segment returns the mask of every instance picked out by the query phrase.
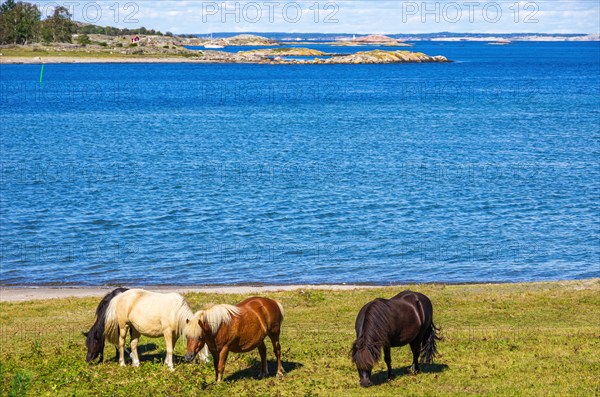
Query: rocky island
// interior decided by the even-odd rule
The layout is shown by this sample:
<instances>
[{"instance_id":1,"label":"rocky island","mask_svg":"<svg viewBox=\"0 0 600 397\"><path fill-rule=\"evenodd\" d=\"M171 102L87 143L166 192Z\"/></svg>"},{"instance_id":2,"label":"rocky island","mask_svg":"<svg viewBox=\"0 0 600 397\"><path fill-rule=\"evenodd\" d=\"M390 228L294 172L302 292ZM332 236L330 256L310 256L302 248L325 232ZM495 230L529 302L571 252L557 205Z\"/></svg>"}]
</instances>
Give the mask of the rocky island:
<instances>
[{"instance_id":1,"label":"rocky island","mask_svg":"<svg viewBox=\"0 0 600 397\"><path fill-rule=\"evenodd\" d=\"M281 44L277 41L264 37L255 35L247 34L241 34L234 36L225 38L211 39L207 39L201 40L203 45L210 43L225 46L275 46Z\"/></svg>"},{"instance_id":2,"label":"rocky island","mask_svg":"<svg viewBox=\"0 0 600 397\"><path fill-rule=\"evenodd\" d=\"M355 36L351 38L347 37L337 38L333 41L329 40L320 42L320 44L323 44L335 46L346 46L350 47L369 46L403 47L412 47L413 45L405 42L400 39L396 39L385 35L373 34L374 35L361 36L357 37ZM306 41L284 41L283 44L290 44L299 45L297 44L307 45L314 44L314 42Z\"/></svg>"},{"instance_id":3,"label":"rocky island","mask_svg":"<svg viewBox=\"0 0 600 397\"><path fill-rule=\"evenodd\" d=\"M280 48L276 49L269 49L240 52L233 54L234 62L243 63L297 64L378 64L401 63L417 63L450 62L445 56L431 56L418 52L402 51L398 50L394 51L379 50L363 51L350 54L344 54L328 53L308 48Z\"/></svg>"},{"instance_id":4,"label":"rocky island","mask_svg":"<svg viewBox=\"0 0 600 397\"><path fill-rule=\"evenodd\" d=\"M331 44L334 45L357 46L366 45L381 45L385 46L408 47L413 46L400 40L384 35L366 35L368 36L354 37L349 40L339 40Z\"/></svg>"}]
</instances>

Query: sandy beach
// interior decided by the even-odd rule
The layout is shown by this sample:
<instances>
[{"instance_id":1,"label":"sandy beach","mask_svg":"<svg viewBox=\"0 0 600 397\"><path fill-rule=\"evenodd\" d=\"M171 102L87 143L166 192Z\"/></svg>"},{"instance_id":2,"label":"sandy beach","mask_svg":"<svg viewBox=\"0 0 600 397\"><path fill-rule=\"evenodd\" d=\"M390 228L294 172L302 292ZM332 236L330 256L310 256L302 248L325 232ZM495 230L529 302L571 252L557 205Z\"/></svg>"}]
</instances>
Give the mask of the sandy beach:
<instances>
[{"instance_id":1,"label":"sandy beach","mask_svg":"<svg viewBox=\"0 0 600 397\"><path fill-rule=\"evenodd\" d=\"M202 286L125 286L129 288L142 288L157 292L166 293L170 292L187 293L241 294L260 294L270 292L282 292L303 290L340 291L347 291L385 288L391 285L347 284L298 284L294 285L224 285ZM59 299L70 298L101 297L119 286L75 287L55 287L49 286L31 287L5 286L0 288L0 302L15 302L37 300ZM493 285L522 285L537 289L546 288L551 285L559 285L563 288L575 290L587 290L597 288L600 279L596 278L591 279L516 283L465 283L453 284L439 283L448 286L468 286L485 289ZM398 287L406 288L407 284L398 285Z\"/></svg>"},{"instance_id":2,"label":"sandy beach","mask_svg":"<svg viewBox=\"0 0 600 397\"><path fill-rule=\"evenodd\" d=\"M178 63L211 63L211 61L202 60L197 58L173 57L141 57L137 58L123 57L74 57L64 56L36 57L14 57L2 56L0 59L0 64L81 64L99 63L103 64L118 63L163 63L167 64Z\"/></svg>"},{"instance_id":3,"label":"sandy beach","mask_svg":"<svg viewBox=\"0 0 600 397\"><path fill-rule=\"evenodd\" d=\"M344 291L358 289L365 289L378 288L377 286L361 285L271 285L267 286L158 286L142 287L145 289L157 292L171 292L186 293L190 292L201 293L236 294L259 294L267 292L303 290L327 290ZM54 299L69 298L96 297L102 297L118 286L107 286L105 287L0 287L0 302L11 302Z\"/></svg>"}]
</instances>

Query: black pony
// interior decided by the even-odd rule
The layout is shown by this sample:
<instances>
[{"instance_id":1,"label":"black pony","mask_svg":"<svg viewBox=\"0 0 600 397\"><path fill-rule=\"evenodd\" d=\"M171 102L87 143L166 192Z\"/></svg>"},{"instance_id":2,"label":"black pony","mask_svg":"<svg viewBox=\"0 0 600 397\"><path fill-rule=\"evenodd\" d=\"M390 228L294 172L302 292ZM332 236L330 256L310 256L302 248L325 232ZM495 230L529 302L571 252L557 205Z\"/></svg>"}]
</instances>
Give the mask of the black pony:
<instances>
[{"instance_id":1,"label":"black pony","mask_svg":"<svg viewBox=\"0 0 600 397\"><path fill-rule=\"evenodd\" d=\"M104 331L105 329L105 314L109 304L112 299L119 294L128 290L128 288L120 287L105 295L99 304L96 310L96 320L89 332L85 332L83 333L86 338L86 346L88 350L86 358L86 362L89 362L99 357L99 362L103 362L103 354L105 343Z\"/></svg>"},{"instance_id":2,"label":"black pony","mask_svg":"<svg viewBox=\"0 0 600 397\"><path fill-rule=\"evenodd\" d=\"M437 353L436 346L436 340L440 339L436 333L437 329L432 321L433 309L429 298L423 294L406 290L388 300L380 298L374 300L365 305L358 314L355 327L357 338L353 344L351 352L352 360L356 365L359 375L361 386L366 387L371 385L370 379L373 366L380 360L382 347L384 352L384 358L388 371L388 379L392 379L391 359L390 348L403 346L409 344L413 354L413 361L411 369L416 374L419 370L419 355L422 363L431 363Z\"/></svg>"}]
</instances>

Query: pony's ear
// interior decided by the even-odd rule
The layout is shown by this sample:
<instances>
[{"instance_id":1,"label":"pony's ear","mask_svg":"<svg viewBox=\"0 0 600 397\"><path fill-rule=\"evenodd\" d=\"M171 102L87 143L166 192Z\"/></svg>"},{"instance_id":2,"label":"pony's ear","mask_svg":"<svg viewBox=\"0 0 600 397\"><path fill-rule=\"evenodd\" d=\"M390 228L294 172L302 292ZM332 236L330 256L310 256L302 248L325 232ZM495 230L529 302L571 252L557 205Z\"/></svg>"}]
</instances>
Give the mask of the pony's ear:
<instances>
[{"instance_id":1,"label":"pony's ear","mask_svg":"<svg viewBox=\"0 0 600 397\"><path fill-rule=\"evenodd\" d=\"M187 319L186 320L186 324L189 324L189 321L191 320Z\"/></svg>"},{"instance_id":2,"label":"pony's ear","mask_svg":"<svg viewBox=\"0 0 600 397\"><path fill-rule=\"evenodd\" d=\"M82 335L87 338L89 332L86 332L82 331Z\"/></svg>"},{"instance_id":3,"label":"pony's ear","mask_svg":"<svg viewBox=\"0 0 600 397\"><path fill-rule=\"evenodd\" d=\"M198 317L199 317L198 323L200 327L204 333L208 333L210 330L209 326L207 325L205 321L205 317L204 313L200 313Z\"/></svg>"},{"instance_id":4,"label":"pony's ear","mask_svg":"<svg viewBox=\"0 0 600 397\"><path fill-rule=\"evenodd\" d=\"M205 335L208 335L212 334L211 330L207 323L202 320L199 320L198 323L202 331L202 337L204 338Z\"/></svg>"}]
</instances>

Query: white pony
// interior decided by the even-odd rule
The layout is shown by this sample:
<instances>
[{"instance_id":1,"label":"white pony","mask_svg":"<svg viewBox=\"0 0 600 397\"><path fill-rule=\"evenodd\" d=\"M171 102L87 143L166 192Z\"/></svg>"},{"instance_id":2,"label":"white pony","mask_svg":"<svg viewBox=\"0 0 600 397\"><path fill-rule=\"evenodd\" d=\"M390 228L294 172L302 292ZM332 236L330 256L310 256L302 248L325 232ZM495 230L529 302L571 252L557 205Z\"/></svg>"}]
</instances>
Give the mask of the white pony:
<instances>
[{"instance_id":1,"label":"white pony","mask_svg":"<svg viewBox=\"0 0 600 397\"><path fill-rule=\"evenodd\" d=\"M194 318L194 314L181 294L173 293L157 293L139 289L130 289L113 297L108 304L105 314L104 338L119 348L119 364L125 367L124 350L126 334L131 331L131 358L135 367L139 366L139 359L137 351L138 341L141 335L154 338L164 336L167 350L165 363L172 371L173 367L173 349L178 339L183 336L187 337L200 338L202 330L197 327L187 325L187 320ZM201 360L207 361L208 355L206 347L199 356Z\"/></svg>"}]
</instances>

